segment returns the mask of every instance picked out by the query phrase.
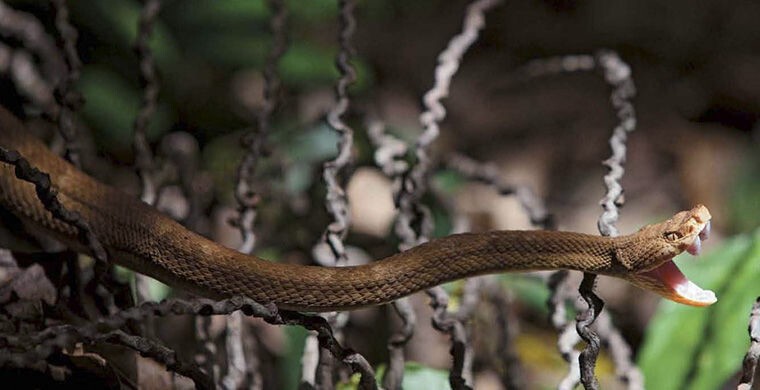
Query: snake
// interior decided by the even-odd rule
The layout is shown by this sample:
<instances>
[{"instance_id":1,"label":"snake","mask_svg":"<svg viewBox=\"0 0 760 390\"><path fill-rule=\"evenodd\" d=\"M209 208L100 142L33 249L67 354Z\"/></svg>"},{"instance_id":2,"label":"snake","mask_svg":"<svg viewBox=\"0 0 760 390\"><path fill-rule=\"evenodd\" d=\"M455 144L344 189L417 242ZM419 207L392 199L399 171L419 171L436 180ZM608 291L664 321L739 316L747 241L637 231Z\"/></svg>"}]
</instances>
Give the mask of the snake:
<instances>
[{"instance_id":1,"label":"snake","mask_svg":"<svg viewBox=\"0 0 760 390\"><path fill-rule=\"evenodd\" d=\"M713 291L704 290L688 279L674 263L673 258L685 251L697 256L709 233L711 216L707 208L701 204L679 213L662 222L648 225L631 234L612 237L553 230L507 230L457 234L435 239L385 258L362 265L331 267L274 262L228 248L189 230L145 203L82 172L50 150L43 142L31 134L20 120L7 110L0 108L0 148L20 154L33 166L49 175L51 185L64 208L76 213L106 251L109 261L154 278L179 289L211 299L219 299L242 296L283 309L307 312L322 312L354 309L385 304L419 291L447 282L484 274L549 270L572 270L615 277L679 303L695 306L706 306L718 301ZM31 229L40 229L72 250L87 254L89 250L80 238L77 228L55 217L38 198L33 184L19 179L11 163L0 163L0 207L15 216Z\"/></svg>"}]
</instances>

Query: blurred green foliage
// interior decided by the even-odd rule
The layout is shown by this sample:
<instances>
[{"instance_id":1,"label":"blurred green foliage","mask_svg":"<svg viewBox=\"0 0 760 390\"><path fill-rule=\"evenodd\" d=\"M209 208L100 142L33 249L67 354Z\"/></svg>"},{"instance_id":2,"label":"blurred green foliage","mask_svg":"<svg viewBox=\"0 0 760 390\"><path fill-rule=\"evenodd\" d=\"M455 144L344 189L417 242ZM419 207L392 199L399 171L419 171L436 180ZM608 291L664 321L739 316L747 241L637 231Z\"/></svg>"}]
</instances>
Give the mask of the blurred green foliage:
<instances>
[{"instance_id":1,"label":"blurred green foliage","mask_svg":"<svg viewBox=\"0 0 760 390\"><path fill-rule=\"evenodd\" d=\"M251 113L243 107L233 94L236 77L241 72L262 69L270 49L269 10L264 1L217 1L190 0L179 2L165 2L150 40L160 81L159 111L150 126L154 137L175 129L190 129L203 141L250 126ZM87 102L83 111L87 123L93 130L99 145L107 152L123 155L130 149L129 134L142 92L139 81L137 58L132 48L136 37L141 2L131 0L110 0L106 2L71 2L73 22L79 30L79 51L84 63L80 88ZM339 74L335 66L337 25L336 2L332 0L320 0L307 2L290 1L288 30L290 46L278 65L286 94L333 87ZM374 78L372 69L359 57L352 61L357 70L357 82L351 87L353 92L368 91ZM275 119L273 132L279 132L282 124ZM34 2L18 1L29 6L38 6Z\"/></svg>"},{"instance_id":2,"label":"blurred green foliage","mask_svg":"<svg viewBox=\"0 0 760 390\"><path fill-rule=\"evenodd\" d=\"M321 166L322 162L334 157L337 152L337 135L325 122L321 122L302 128L296 124L282 126L270 139L276 149L282 152L289 166L283 173L282 180L270 181L267 185L276 186L283 186L286 193L297 194L305 192L314 182L316 178L314 168ZM242 132L234 132L222 137L218 137L207 143L202 152L202 159L205 169L213 176L217 198L223 201L233 202L232 195L232 190L234 183L230 178L234 176L238 165L245 151L239 147L239 142ZM260 171L266 171L273 168L271 159L262 159Z\"/></svg>"},{"instance_id":3,"label":"blurred green foliage","mask_svg":"<svg viewBox=\"0 0 760 390\"><path fill-rule=\"evenodd\" d=\"M752 234L739 235L699 259L683 259L678 266L701 287L713 290L717 294L718 303L706 308L695 308L663 300L656 314L648 327L638 360L646 378L647 388L660 389L701 389L710 390L719 388L740 369L742 360L749 344L747 325L749 311L760 291L757 282L760 278L760 229Z\"/></svg>"},{"instance_id":4,"label":"blurred green foliage","mask_svg":"<svg viewBox=\"0 0 760 390\"><path fill-rule=\"evenodd\" d=\"M109 68L97 66L89 66L82 72L78 88L87 97L88 102L81 111L83 116L92 127L99 130L96 134L99 150L106 152L116 153L132 143L134 119L138 112L141 96L140 90ZM160 104L149 125L148 132L149 139L155 139L169 128L175 119L175 115L171 108L164 104ZM113 91L120 91L118 96Z\"/></svg>"},{"instance_id":5,"label":"blurred green foliage","mask_svg":"<svg viewBox=\"0 0 760 390\"><path fill-rule=\"evenodd\" d=\"M150 40L160 81L159 106L150 123L149 138L153 141L171 130L188 130L198 137L203 148L202 161L214 177L218 199L231 202L233 175L242 155L239 139L245 129L251 126L252 115L243 108L232 93L237 73L262 69L270 49L269 10L265 1L235 0L216 1L186 0L165 2ZM71 16L79 31L79 49L84 65L78 87L86 99L81 117L92 130L100 151L129 160L133 122L138 111L142 94L137 59L132 48L136 35L141 2L132 0L110 0L91 2L70 2ZM335 66L337 23L335 0L315 0L310 2L290 1L289 25L290 47L278 65L286 95L321 89L332 89L339 75ZM282 180L272 185L282 185L289 193L302 193L320 177L312 170L337 152L335 133L322 121L304 124L290 118L274 117L271 141L284 153L289 165ZM278 368L282 389L298 388L301 359L306 332L298 327L284 327L287 345ZM353 92L369 90L373 79L372 69L359 58L352 62L357 68L358 81L351 87ZM164 284L151 283L151 291L158 300L165 297L171 292ZM410 368L410 385L414 385L414 378L425 371L420 368ZM270 161L263 160L261 171L272 169ZM121 276L131 280L135 275L126 269ZM264 257L277 258L279 254L263 252ZM34 2L18 1L31 7L37 6Z\"/></svg>"},{"instance_id":6,"label":"blurred green foliage","mask_svg":"<svg viewBox=\"0 0 760 390\"><path fill-rule=\"evenodd\" d=\"M755 153L749 153L746 161L742 164L741 169L737 172L733 188L731 188L730 201L731 220L733 228L739 232L744 232L749 231L760 226L760 146L755 147Z\"/></svg>"},{"instance_id":7,"label":"blurred green foliage","mask_svg":"<svg viewBox=\"0 0 760 390\"><path fill-rule=\"evenodd\" d=\"M441 370L428 367L415 362L407 362L405 365L402 386L405 390L426 390L430 389L445 390L451 389L448 378L449 374L447 370ZM353 390L358 389L359 379L358 373L351 377L351 382L339 384L336 388L339 390ZM376 369L376 377L378 384L382 384L382 379L387 368L384 364Z\"/></svg>"},{"instance_id":8,"label":"blurred green foliage","mask_svg":"<svg viewBox=\"0 0 760 390\"><path fill-rule=\"evenodd\" d=\"M300 381L301 363L305 341L308 333L304 328L292 326L283 327L286 334L287 346L282 362L279 366L279 374L283 389L298 389Z\"/></svg>"}]
</instances>

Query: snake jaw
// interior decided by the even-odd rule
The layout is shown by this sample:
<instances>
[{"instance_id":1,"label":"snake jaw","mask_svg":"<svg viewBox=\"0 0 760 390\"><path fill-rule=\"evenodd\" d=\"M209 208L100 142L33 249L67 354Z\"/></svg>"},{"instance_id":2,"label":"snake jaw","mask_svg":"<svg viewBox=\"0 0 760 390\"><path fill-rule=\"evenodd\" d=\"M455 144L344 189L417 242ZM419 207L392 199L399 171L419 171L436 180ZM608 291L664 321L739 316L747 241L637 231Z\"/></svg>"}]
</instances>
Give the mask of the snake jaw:
<instances>
[{"instance_id":1,"label":"snake jaw","mask_svg":"<svg viewBox=\"0 0 760 390\"><path fill-rule=\"evenodd\" d=\"M688 279L678 268L674 262L671 260L653 270L634 276L633 283L656 292L664 297L676 302L693 306L708 306L718 301L713 291L703 289Z\"/></svg>"},{"instance_id":2,"label":"snake jaw","mask_svg":"<svg viewBox=\"0 0 760 390\"><path fill-rule=\"evenodd\" d=\"M631 276L631 282L639 286L656 292L662 296L676 302L693 306L707 306L717 302L716 294L709 290L704 290L687 278L676 265L671 257L662 264L653 269ZM693 236L693 240L682 249L695 256L700 254L702 246L702 241L708 239L711 227L708 213L706 218L695 218L700 230Z\"/></svg>"}]
</instances>

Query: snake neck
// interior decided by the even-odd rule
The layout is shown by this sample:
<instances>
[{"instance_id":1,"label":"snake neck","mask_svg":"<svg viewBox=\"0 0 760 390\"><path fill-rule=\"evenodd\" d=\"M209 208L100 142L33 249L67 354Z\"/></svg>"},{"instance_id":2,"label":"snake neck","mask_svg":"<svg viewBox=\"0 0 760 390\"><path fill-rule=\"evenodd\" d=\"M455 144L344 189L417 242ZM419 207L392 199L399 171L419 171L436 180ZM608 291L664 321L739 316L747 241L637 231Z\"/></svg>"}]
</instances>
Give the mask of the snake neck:
<instances>
[{"instance_id":1,"label":"snake neck","mask_svg":"<svg viewBox=\"0 0 760 390\"><path fill-rule=\"evenodd\" d=\"M282 307L296 310L319 311L342 310L387 303L418 291L446 282L471 276L494 273L565 269L610 274L623 266L618 262L619 249L625 246L627 237L612 238L565 232L529 231L495 231L483 233L453 235L432 241L367 265L335 268L311 267L270 263L263 269L258 261L244 261L243 256L229 265L235 268L219 274L222 278L232 274L246 277L245 287L247 296L264 296ZM271 288L273 279L278 289Z\"/></svg>"},{"instance_id":2,"label":"snake neck","mask_svg":"<svg viewBox=\"0 0 760 390\"><path fill-rule=\"evenodd\" d=\"M552 231L514 231L510 230L460 234L437 239L390 258L390 260L397 256L414 259L425 264L424 270L445 270L444 275L454 275L457 268L467 268L469 274L481 274L501 272L512 272L565 269L599 273L610 273L623 266L620 260L621 252L628 244L629 236L615 238L595 236L581 233Z\"/></svg>"}]
</instances>

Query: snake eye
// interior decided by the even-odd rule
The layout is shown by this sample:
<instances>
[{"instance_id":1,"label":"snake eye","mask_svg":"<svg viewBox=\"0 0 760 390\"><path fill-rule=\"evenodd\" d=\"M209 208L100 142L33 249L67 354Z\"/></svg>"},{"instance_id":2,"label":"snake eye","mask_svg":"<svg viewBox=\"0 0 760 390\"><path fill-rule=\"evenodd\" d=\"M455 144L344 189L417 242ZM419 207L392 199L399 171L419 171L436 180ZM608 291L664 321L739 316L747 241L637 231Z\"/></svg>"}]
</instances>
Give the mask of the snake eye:
<instances>
[{"instance_id":1,"label":"snake eye","mask_svg":"<svg viewBox=\"0 0 760 390\"><path fill-rule=\"evenodd\" d=\"M666 239L670 241L675 241L681 238L682 238L682 234L678 232L667 232L665 235Z\"/></svg>"}]
</instances>

